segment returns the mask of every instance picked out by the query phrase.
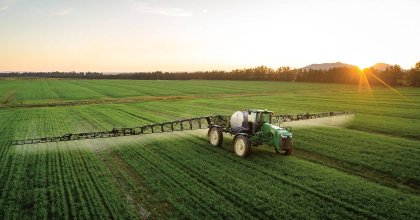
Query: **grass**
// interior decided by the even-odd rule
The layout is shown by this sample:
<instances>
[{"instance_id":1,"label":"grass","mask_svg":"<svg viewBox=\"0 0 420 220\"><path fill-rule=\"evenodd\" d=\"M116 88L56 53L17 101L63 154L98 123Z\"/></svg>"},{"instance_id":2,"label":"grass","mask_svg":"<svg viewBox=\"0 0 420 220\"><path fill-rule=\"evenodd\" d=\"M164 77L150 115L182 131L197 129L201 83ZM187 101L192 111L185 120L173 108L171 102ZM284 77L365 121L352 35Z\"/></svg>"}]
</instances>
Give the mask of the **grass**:
<instances>
[{"instance_id":1,"label":"grass","mask_svg":"<svg viewBox=\"0 0 420 220\"><path fill-rule=\"evenodd\" d=\"M374 96L358 92L358 88L348 85L268 82L178 81L72 80L34 79L30 80L0 80L0 158L0 219L48 218L178 218L329 218L375 218L418 219L420 215L420 135L420 89L408 88L397 89L411 101L406 101L385 88L374 88ZM113 127L127 127L215 113L230 114L234 111L250 107L271 109L278 113L316 112L349 110L356 112L355 119L346 128L328 127L294 128L295 153L289 157L276 155L271 148L263 147L255 148L248 159L235 157L231 145L231 138L227 135L221 148L215 148L208 144L204 131L175 133L19 146L10 146L8 140L99 130L109 130ZM175 97L183 98L162 100L158 97ZM53 107L36 107L40 102ZM76 102L71 106L59 106L67 102ZM157 97L140 101L139 97ZM18 107L21 101L30 106ZM116 102L100 102L108 99ZM128 100L122 104L118 100Z\"/></svg>"}]
</instances>

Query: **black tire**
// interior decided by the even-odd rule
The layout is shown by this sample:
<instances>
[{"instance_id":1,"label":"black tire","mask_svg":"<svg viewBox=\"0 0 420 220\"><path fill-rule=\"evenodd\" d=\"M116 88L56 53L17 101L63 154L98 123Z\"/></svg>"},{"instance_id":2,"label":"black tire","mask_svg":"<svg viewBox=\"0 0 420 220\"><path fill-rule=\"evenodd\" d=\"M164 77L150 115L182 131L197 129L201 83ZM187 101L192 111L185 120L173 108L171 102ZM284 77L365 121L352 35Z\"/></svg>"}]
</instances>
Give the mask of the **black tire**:
<instances>
[{"instance_id":1,"label":"black tire","mask_svg":"<svg viewBox=\"0 0 420 220\"><path fill-rule=\"evenodd\" d=\"M223 141L223 137L222 130L220 127L214 127L216 126L209 128L208 136L210 144L212 144L214 146L219 146L221 145Z\"/></svg>"},{"instance_id":2,"label":"black tire","mask_svg":"<svg viewBox=\"0 0 420 220\"><path fill-rule=\"evenodd\" d=\"M289 137L287 138L282 138L282 150L284 153L284 155L290 155L293 151L293 143L291 138Z\"/></svg>"},{"instance_id":3,"label":"black tire","mask_svg":"<svg viewBox=\"0 0 420 220\"><path fill-rule=\"evenodd\" d=\"M279 151L275 146L274 148L276 153L279 154L281 153L280 149Z\"/></svg>"},{"instance_id":4,"label":"black tire","mask_svg":"<svg viewBox=\"0 0 420 220\"><path fill-rule=\"evenodd\" d=\"M251 142L249 138L247 136L243 135L237 135L234 140L233 146L236 154L241 157L246 157L250 154L251 150Z\"/></svg>"}]
</instances>

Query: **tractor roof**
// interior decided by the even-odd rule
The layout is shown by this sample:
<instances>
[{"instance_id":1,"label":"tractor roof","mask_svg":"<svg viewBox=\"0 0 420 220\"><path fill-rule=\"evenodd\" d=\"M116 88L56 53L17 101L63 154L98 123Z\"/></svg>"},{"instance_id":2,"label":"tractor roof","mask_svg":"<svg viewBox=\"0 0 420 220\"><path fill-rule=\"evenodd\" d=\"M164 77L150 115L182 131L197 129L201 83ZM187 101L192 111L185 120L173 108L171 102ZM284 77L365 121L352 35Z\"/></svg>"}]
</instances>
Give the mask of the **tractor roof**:
<instances>
[{"instance_id":1,"label":"tractor roof","mask_svg":"<svg viewBox=\"0 0 420 220\"><path fill-rule=\"evenodd\" d=\"M254 112L269 113L273 113L273 112L266 109L262 110L256 109L248 109L249 112Z\"/></svg>"}]
</instances>

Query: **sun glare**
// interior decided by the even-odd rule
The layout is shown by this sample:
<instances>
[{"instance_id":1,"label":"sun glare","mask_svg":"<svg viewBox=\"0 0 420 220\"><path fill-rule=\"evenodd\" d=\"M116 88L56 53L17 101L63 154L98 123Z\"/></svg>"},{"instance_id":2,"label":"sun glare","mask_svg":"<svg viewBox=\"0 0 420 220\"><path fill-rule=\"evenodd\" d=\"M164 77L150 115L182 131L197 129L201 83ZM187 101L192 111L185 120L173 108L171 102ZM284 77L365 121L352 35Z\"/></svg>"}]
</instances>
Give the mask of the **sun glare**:
<instances>
[{"instance_id":1,"label":"sun glare","mask_svg":"<svg viewBox=\"0 0 420 220\"><path fill-rule=\"evenodd\" d=\"M363 92L361 91L365 89L363 88L367 88L367 90L372 97L373 97L373 92L369 82L366 76L366 72L365 70L367 67L363 65L360 65L358 66L360 70L359 75L360 73L359 80L359 85L358 83L359 92Z\"/></svg>"},{"instance_id":2,"label":"sun glare","mask_svg":"<svg viewBox=\"0 0 420 220\"><path fill-rule=\"evenodd\" d=\"M362 65L358 65L358 66L361 71L361 73L364 69L369 68L369 65L364 64Z\"/></svg>"}]
</instances>

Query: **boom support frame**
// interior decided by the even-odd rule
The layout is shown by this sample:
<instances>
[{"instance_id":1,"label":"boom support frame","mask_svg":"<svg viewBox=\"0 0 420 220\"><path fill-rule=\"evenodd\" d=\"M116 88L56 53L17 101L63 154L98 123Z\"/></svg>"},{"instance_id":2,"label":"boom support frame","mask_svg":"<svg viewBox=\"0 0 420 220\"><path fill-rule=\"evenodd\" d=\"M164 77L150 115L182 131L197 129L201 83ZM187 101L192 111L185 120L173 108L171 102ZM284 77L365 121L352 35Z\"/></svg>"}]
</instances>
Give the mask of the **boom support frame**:
<instances>
[{"instance_id":1,"label":"boom support frame","mask_svg":"<svg viewBox=\"0 0 420 220\"><path fill-rule=\"evenodd\" d=\"M129 128L114 128L109 131L102 131L79 133L71 133L60 136L28 139L12 140L11 145L20 145L67 141L90 139L103 138L138 135L169 132L189 130L204 129L211 127L213 125L217 125L221 126L224 132L230 132L230 127L229 122L230 116L220 115L214 115L210 116L205 116L160 123L151 124ZM313 114L307 113L292 115L287 114L275 115L270 119L284 122L291 121L304 120L323 117L327 117L351 114L351 112L325 112L323 113L317 113Z\"/></svg>"}]
</instances>

